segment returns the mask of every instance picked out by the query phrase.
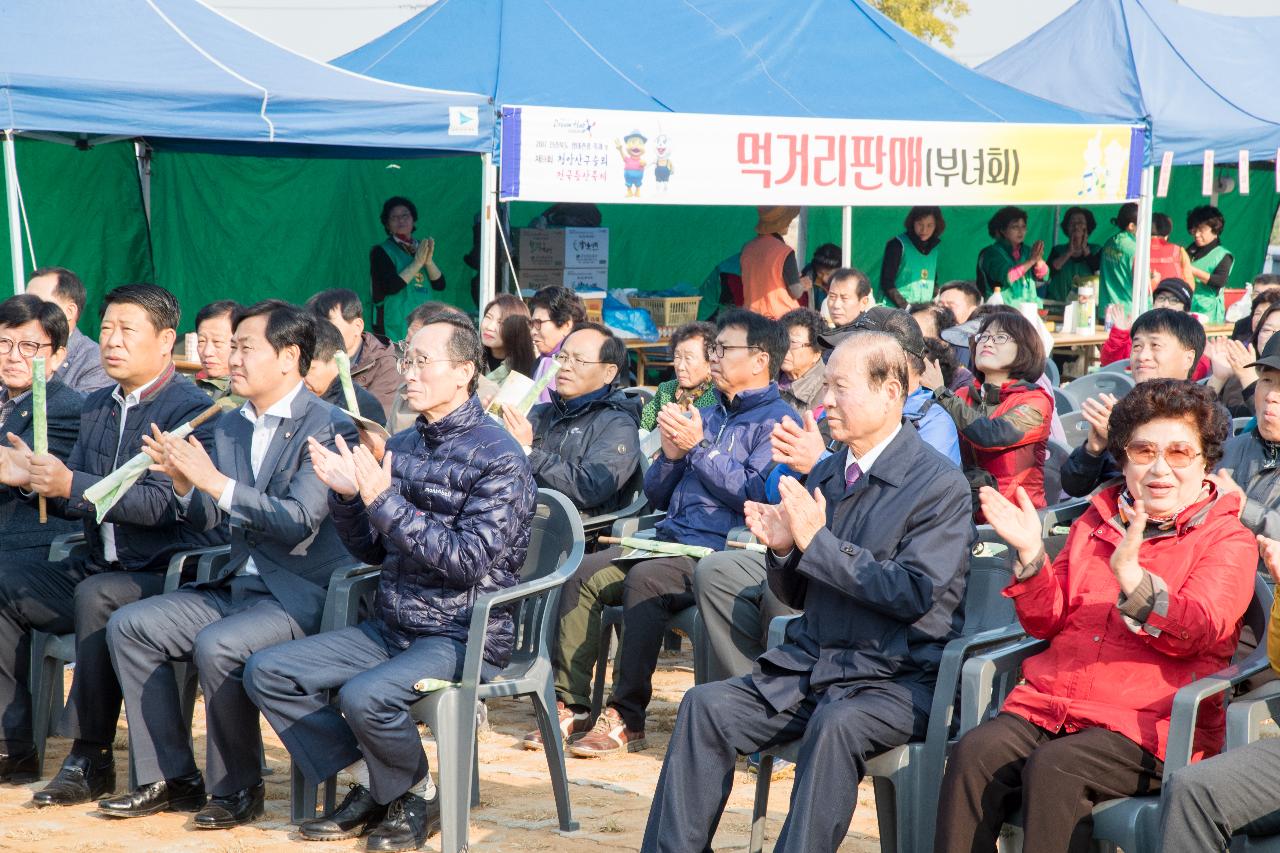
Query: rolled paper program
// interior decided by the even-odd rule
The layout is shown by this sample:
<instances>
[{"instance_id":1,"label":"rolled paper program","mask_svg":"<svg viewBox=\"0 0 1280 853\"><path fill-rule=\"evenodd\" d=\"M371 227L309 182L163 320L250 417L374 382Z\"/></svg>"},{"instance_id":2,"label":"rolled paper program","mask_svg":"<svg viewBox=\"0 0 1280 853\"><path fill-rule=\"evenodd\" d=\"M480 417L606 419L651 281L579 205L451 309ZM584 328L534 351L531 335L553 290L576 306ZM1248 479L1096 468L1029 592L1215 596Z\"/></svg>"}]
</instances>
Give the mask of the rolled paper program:
<instances>
[{"instance_id":1,"label":"rolled paper program","mask_svg":"<svg viewBox=\"0 0 1280 853\"><path fill-rule=\"evenodd\" d=\"M348 413L359 416L360 412L351 374L351 363L348 355L345 351L338 349L333 356L338 369L340 380Z\"/></svg>"},{"instance_id":2,"label":"rolled paper program","mask_svg":"<svg viewBox=\"0 0 1280 853\"><path fill-rule=\"evenodd\" d=\"M144 452L140 452L102 479L84 490L84 498L94 505L97 523L102 524L106 514L138 479L143 475L153 462L152 458ZM215 403L190 421L167 433L176 438L185 438L211 418L221 414L223 410L219 404Z\"/></svg>"},{"instance_id":3,"label":"rolled paper program","mask_svg":"<svg viewBox=\"0 0 1280 853\"><path fill-rule=\"evenodd\" d=\"M47 430L46 379L46 359L40 356L32 358L32 372L33 450L34 454L43 454L48 452ZM47 502L45 496L40 496L38 500L39 523L43 524L47 523Z\"/></svg>"}]
</instances>

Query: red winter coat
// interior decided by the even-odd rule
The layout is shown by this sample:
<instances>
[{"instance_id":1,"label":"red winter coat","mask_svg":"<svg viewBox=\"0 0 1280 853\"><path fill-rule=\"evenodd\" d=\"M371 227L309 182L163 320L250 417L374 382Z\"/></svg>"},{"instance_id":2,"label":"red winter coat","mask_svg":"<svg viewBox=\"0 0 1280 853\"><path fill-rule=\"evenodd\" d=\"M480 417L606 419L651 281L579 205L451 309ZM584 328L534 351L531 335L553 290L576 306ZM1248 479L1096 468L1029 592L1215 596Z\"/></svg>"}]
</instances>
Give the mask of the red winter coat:
<instances>
[{"instance_id":1,"label":"red winter coat","mask_svg":"<svg viewBox=\"0 0 1280 853\"><path fill-rule=\"evenodd\" d=\"M1044 482L1044 467L1048 454L1048 443L1054 406L1051 394L1035 384L1011 379L998 388L977 382L954 393L946 392L937 398L955 420L959 434L964 466L982 468L993 477L1001 494L1016 502L1015 491L1021 485L1037 507L1045 507Z\"/></svg>"},{"instance_id":2,"label":"red winter coat","mask_svg":"<svg viewBox=\"0 0 1280 853\"><path fill-rule=\"evenodd\" d=\"M1056 560L1025 581L1011 583L1004 593L1014 600L1019 621L1031 636L1050 641L1048 649L1024 663L1025 683L1013 690L1002 708L1052 732L1100 727L1124 735L1164 760L1173 699L1176 689L1228 666L1236 649L1242 617L1252 597L1258 554L1255 538L1238 520L1239 496L1216 494L1184 511L1170 531L1149 531L1139 553L1140 563L1166 589L1143 624L1127 618L1119 609L1120 587L1110 569L1110 558L1126 532L1116 513L1120 484L1094 495L1090 509L1072 525L1066 546ZM1223 741L1224 715L1221 702L1210 702L1200 710L1193 754L1198 757L1218 751Z\"/></svg>"}]
</instances>

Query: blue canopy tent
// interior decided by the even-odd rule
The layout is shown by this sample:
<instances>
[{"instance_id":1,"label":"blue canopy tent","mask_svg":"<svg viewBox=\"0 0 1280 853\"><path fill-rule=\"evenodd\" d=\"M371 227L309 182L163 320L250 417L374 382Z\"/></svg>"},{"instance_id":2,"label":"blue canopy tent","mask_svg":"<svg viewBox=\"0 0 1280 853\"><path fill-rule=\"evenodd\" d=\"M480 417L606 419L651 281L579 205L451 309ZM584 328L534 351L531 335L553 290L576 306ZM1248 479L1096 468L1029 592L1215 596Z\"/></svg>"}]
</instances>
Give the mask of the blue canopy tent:
<instances>
[{"instance_id":1,"label":"blue canopy tent","mask_svg":"<svg viewBox=\"0 0 1280 853\"><path fill-rule=\"evenodd\" d=\"M391 31L334 61L338 66L394 82L485 92L497 106L528 105L757 116L849 118L949 122L1096 124L1099 117L1028 95L985 77L929 48L862 0L654 0L641 8L609 0L442 0ZM852 215L845 209L844 246L848 263Z\"/></svg>"},{"instance_id":2,"label":"blue canopy tent","mask_svg":"<svg viewBox=\"0 0 1280 853\"><path fill-rule=\"evenodd\" d=\"M10 0L0 7L0 127L4 128L7 206L15 290L22 289L24 262L14 135L87 145L118 139L198 140L228 150L252 150L261 155L287 154L322 146L331 151L371 148L486 153L492 134L492 111L485 96L374 80L303 57L250 32L195 0L100 0L91 4L68 0Z\"/></svg>"},{"instance_id":3,"label":"blue canopy tent","mask_svg":"<svg viewBox=\"0 0 1280 853\"><path fill-rule=\"evenodd\" d=\"M1276 47L1280 42L1280 17L1228 17L1187 8L1166 0L1080 0L1049 24L977 68L985 75L1037 96L1118 119L1143 118L1151 124L1151 160L1171 151L1177 164L1201 163L1205 150L1214 150L1218 160L1235 159L1240 150L1249 150L1255 159L1274 160L1280 145L1280 91L1263 83L1262 71L1273 66Z\"/></svg>"}]
</instances>

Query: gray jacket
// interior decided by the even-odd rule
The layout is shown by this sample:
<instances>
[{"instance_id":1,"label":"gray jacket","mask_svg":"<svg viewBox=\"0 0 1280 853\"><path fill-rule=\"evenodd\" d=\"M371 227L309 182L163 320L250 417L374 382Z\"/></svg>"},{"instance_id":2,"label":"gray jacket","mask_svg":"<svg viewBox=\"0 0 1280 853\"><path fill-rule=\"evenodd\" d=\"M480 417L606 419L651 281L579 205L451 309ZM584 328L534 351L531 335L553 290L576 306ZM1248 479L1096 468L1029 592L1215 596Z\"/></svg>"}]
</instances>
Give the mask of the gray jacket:
<instances>
[{"instance_id":1,"label":"gray jacket","mask_svg":"<svg viewBox=\"0 0 1280 853\"><path fill-rule=\"evenodd\" d=\"M1253 532L1273 538L1280 538L1280 467L1266 467L1267 455L1262 439L1256 429L1233 437L1225 444L1223 457L1215 470L1219 473L1227 474L1245 491L1246 501L1240 517L1241 522Z\"/></svg>"},{"instance_id":2,"label":"gray jacket","mask_svg":"<svg viewBox=\"0 0 1280 853\"><path fill-rule=\"evenodd\" d=\"M99 344L72 327L67 345L67 357L52 377L84 395L115 383L107 374L102 365Z\"/></svg>"},{"instance_id":3,"label":"gray jacket","mask_svg":"<svg viewBox=\"0 0 1280 853\"><path fill-rule=\"evenodd\" d=\"M337 566L352 560L331 522L327 488L315 474L306 439L313 436L322 444L333 450L337 433L352 447L359 441L351 419L304 388L293 400L290 416L279 423L255 479L250 460L253 425L238 411L227 412L216 423L212 455L219 470L236 481L229 513L222 511L213 498L196 489L185 511L185 520L198 530L210 530L225 522L230 522L231 559L220 576L209 583L214 586L226 583L251 558L264 583L288 613L308 634L318 630L330 575Z\"/></svg>"}]
</instances>

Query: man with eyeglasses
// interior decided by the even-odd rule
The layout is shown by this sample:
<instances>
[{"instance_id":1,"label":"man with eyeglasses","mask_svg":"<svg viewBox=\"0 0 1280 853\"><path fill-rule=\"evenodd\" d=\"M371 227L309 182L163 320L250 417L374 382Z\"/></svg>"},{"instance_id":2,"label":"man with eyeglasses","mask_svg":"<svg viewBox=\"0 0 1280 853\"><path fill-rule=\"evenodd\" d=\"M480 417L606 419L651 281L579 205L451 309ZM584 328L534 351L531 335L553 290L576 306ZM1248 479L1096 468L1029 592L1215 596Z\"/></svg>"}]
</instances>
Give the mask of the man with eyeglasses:
<instances>
[{"instance_id":1,"label":"man with eyeglasses","mask_svg":"<svg viewBox=\"0 0 1280 853\"><path fill-rule=\"evenodd\" d=\"M483 354L480 339L472 319L440 313L416 333L406 355L406 398L421 416L412 427L393 435L379 455L364 445L351 449L339 437L336 453L311 440L310 449L317 476L329 487L329 507L339 536L353 557L382 568L373 612L361 624L278 645L252 655L245 667L244 688L282 740L307 783L314 786L345 768L358 781L334 812L300 823L299 833L308 840L337 840L369 833L366 851L417 850L439 821L439 803L410 707L422 697L413 686L423 679L460 680L474 603L480 594L515 586L527 552L537 492L528 460L514 439L484 411L475 394ZM500 606L491 613L485 633L481 679L491 678L509 662L515 639L512 609Z\"/></svg>"},{"instance_id":2,"label":"man with eyeglasses","mask_svg":"<svg viewBox=\"0 0 1280 853\"><path fill-rule=\"evenodd\" d=\"M0 301L0 409L0 436L15 435L28 447L33 444L34 414L31 391L34 373L33 359L38 356L45 358L47 439L50 454L66 461L78 435L83 396L54 377L66 355L68 327L64 313L55 305L28 293ZM0 548L10 561L45 557L51 542L57 537L79 529L79 523L53 516L40 525L36 504L23 500L18 490L0 484ZM8 463L10 450L0 449L0 468ZM0 448L8 448L6 441Z\"/></svg>"},{"instance_id":3,"label":"man with eyeglasses","mask_svg":"<svg viewBox=\"0 0 1280 853\"><path fill-rule=\"evenodd\" d=\"M743 506L747 500L764 500L766 475L772 466L770 432L783 417L798 418L794 410L781 400L775 380L789 340L780 324L754 312L735 308L720 315L710 368L720 401L714 408L687 410L670 403L657 414L663 450L645 474L644 491L654 508L667 514L655 527L656 540L723 549L729 529L744 524ZM645 718L662 641L670 616L694 604L691 581L696 560L687 556L631 557L616 546L588 556L563 594L556 677L560 727L573 756L589 758L645 749ZM624 609L623 631L613 694L592 728L588 717L592 672L596 661L601 609L621 604Z\"/></svg>"},{"instance_id":4,"label":"man with eyeglasses","mask_svg":"<svg viewBox=\"0 0 1280 853\"><path fill-rule=\"evenodd\" d=\"M560 365L551 402L536 404L527 417L508 406L502 412L505 425L527 453L538 487L558 490L572 501L584 517L619 510L631 496L627 487L639 471L640 459L638 432L642 400L626 395L616 384L626 359L625 345L605 326L587 321L575 326L556 357Z\"/></svg>"}]
</instances>

